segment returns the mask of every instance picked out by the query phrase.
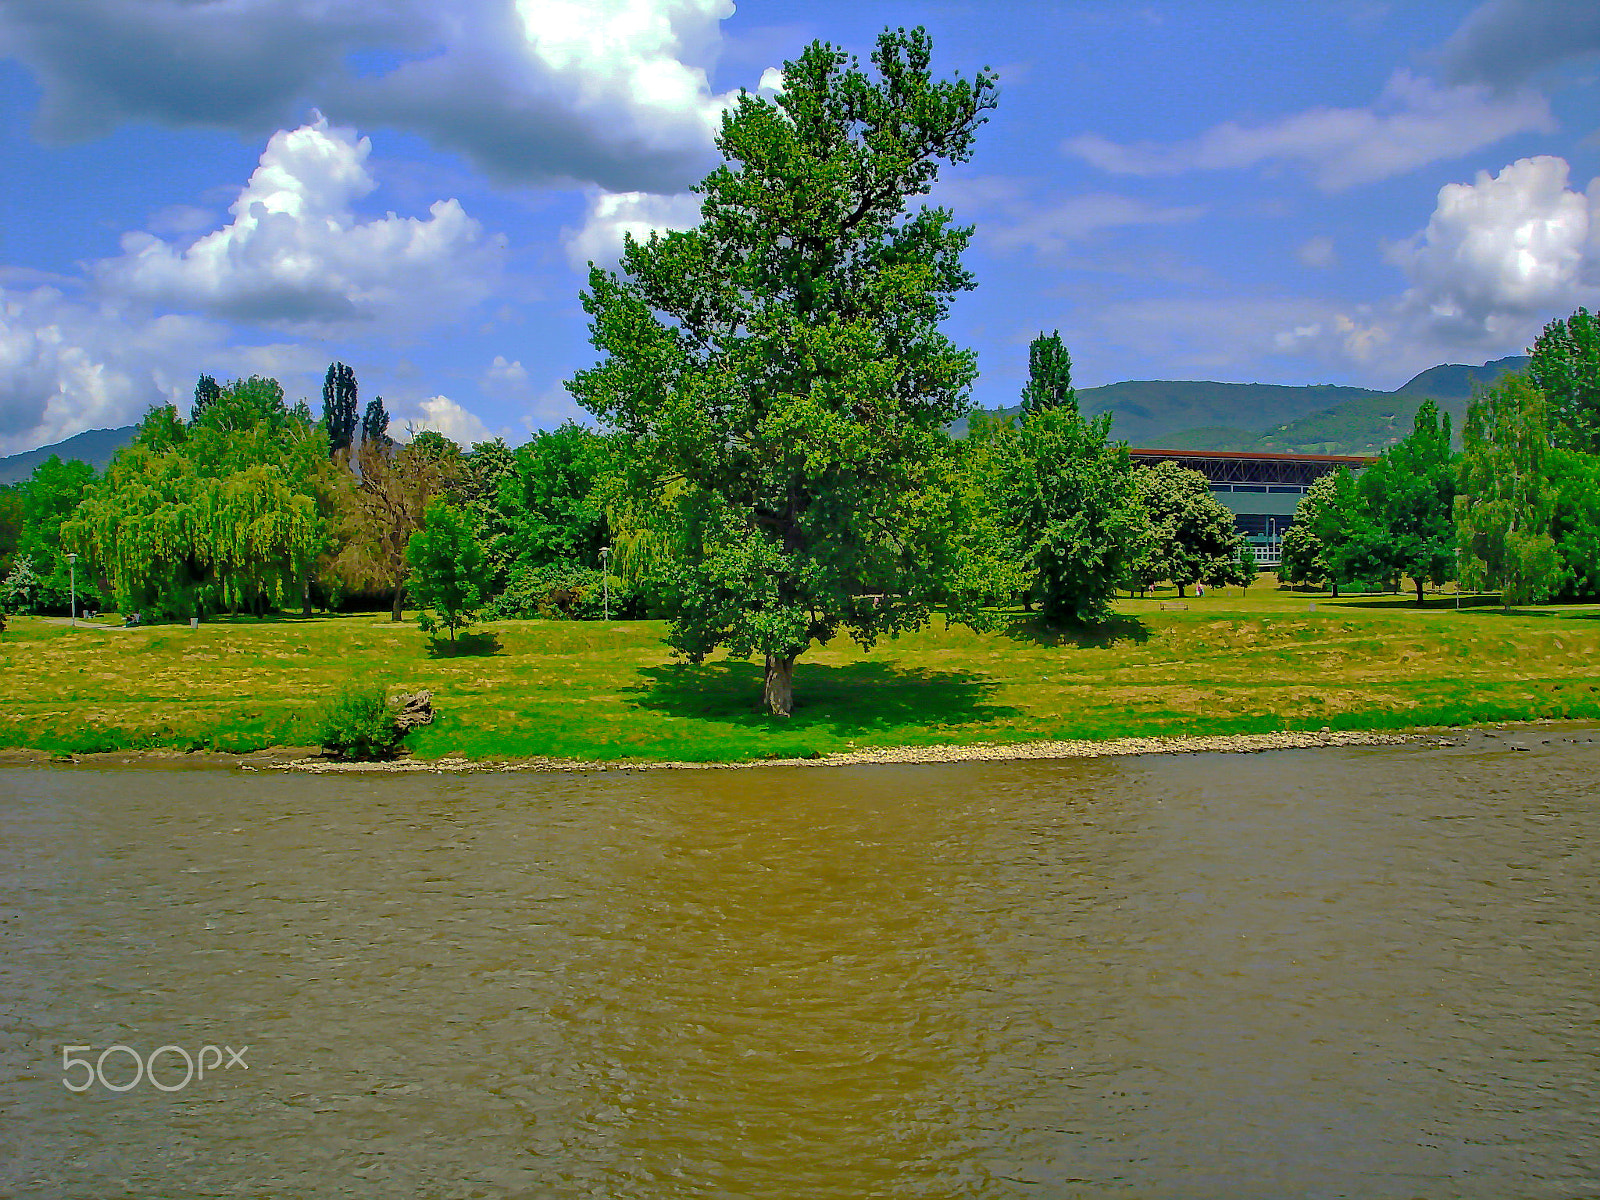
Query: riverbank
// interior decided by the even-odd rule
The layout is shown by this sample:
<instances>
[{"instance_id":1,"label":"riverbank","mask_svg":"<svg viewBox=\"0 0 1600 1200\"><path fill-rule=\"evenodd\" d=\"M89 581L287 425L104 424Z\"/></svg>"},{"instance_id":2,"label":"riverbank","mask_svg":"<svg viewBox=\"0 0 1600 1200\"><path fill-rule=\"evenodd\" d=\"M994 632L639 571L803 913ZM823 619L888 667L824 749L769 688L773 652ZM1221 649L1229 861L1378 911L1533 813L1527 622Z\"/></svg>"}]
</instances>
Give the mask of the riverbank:
<instances>
[{"instance_id":1,"label":"riverbank","mask_svg":"<svg viewBox=\"0 0 1600 1200\"><path fill-rule=\"evenodd\" d=\"M1594 609L1417 608L1389 596L1338 599L1256 588L1247 596L1122 601L1115 621L1095 631L1051 632L1022 614L1006 614L995 633L933 627L864 652L849 643L814 649L797 665L794 718L775 721L756 710L761 675L757 663L714 659L698 667L670 660L661 623L497 622L450 648L375 614L143 627L115 632L17 618L0 646L0 745L59 757L150 752L192 762L196 753L228 758L307 746L325 700L354 682L433 692L439 719L409 738L411 764L615 764L921 761L1075 755L1074 746L1175 745L1194 738L1221 749L1229 739L1396 734L1411 730L1537 720L1600 720L1600 622Z\"/></svg>"},{"instance_id":2,"label":"riverbank","mask_svg":"<svg viewBox=\"0 0 1600 1200\"><path fill-rule=\"evenodd\" d=\"M0 749L0 769L23 766L231 770L352 775L375 774L558 773L671 770L714 771L791 767L841 767L875 765L919 765L1199 754L1257 754L1283 750L1402 745L1530 751L1537 746L1573 746L1600 743L1600 724L1546 721L1484 728L1431 729L1394 733L1321 731L1209 737L1120 738L1097 741L1053 741L1005 745L976 744L922 747L892 747L798 758L727 762L626 760L592 761L540 758L478 761L455 755L428 761L408 757L376 762L341 761L325 757L311 747L266 749L242 755L203 751L145 750L54 756L38 750Z\"/></svg>"}]
</instances>

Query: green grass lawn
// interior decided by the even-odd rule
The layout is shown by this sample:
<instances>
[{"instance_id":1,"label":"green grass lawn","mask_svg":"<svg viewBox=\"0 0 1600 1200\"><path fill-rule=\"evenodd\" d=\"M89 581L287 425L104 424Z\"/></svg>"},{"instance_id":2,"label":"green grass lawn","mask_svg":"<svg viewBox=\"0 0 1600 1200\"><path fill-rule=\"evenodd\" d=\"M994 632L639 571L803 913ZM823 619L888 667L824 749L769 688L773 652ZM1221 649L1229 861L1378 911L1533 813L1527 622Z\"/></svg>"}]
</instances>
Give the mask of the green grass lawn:
<instances>
[{"instance_id":1,"label":"green grass lawn","mask_svg":"<svg viewBox=\"0 0 1600 1200\"><path fill-rule=\"evenodd\" d=\"M210 622L199 627L77 628L41 618L15 618L0 647L0 745L64 753L166 747L237 751L308 744L314 716L327 697L349 683L381 683L395 690L433 689L439 718L409 740L419 757L740 760L828 753L858 747L1259 732L1289 729L1391 729L1542 717L1600 719L1600 608L1454 609L1445 597L1420 610L1402 597L1331 598L1257 587L1173 603L1172 595L1119 603L1117 620L1097 633L1054 633L1016 612L1001 632L979 634L942 624L865 652L845 640L804 655L795 673L796 714L785 722L759 714L760 664L716 659L698 667L672 661L659 623L496 622L468 638L457 653L439 653L413 623L392 625L383 614Z\"/></svg>"}]
</instances>

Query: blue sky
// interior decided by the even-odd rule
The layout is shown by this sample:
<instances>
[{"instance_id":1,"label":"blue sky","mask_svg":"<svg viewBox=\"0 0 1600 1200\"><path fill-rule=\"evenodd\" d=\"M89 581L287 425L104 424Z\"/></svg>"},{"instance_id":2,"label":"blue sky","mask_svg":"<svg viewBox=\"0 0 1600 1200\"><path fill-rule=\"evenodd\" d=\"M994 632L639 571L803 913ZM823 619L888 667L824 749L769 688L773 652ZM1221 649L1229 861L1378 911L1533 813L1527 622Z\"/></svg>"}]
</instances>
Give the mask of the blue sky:
<instances>
[{"instance_id":1,"label":"blue sky","mask_svg":"<svg viewBox=\"0 0 1600 1200\"><path fill-rule=\"evenodd\" d=\"M818 37L865 56L884 26L927 25L940 73L998 70L1001 98L970 163L947 173L933 198L978 227L969 261L980 286L958 300L947 331L980 355L979 404L1015 403L1032 335L1060 328L1081 385L1168 378L1395 387L1434 362L1480 362L1522 351L1546 321L1600 301L1600 6L1589 0L1492 0L1488 3L862 3L701 0L246 0L0 0L0 455L135 420L151 402L188 402L196 375L272 374L318 409L323 370L336 357L355 367L363 401L381 393L395 418L468 440L499 433L513 442L579 413L561 384L593 359L578 298L587 258L613 259L623 230L693 222L690 186L716 162L711 136L728 97L781 82L776 67Z\"/></svg>"}]
</instances>

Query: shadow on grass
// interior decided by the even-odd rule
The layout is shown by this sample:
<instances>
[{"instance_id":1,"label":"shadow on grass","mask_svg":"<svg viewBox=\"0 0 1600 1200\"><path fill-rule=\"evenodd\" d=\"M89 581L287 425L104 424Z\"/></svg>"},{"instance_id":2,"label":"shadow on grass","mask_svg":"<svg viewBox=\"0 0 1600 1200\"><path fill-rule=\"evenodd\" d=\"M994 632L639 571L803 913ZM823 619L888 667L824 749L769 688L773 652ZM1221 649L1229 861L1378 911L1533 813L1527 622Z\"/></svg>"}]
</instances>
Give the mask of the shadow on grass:
<instances>
[{"instance_id":1,"label":"shadow on grass","mask_svg":"<svg viewBox=\"0 0 1600 1200\"><path fill-rule=\"evenodd\" d=\"M1374 610L1404 610L1417 611L1421 609L1441 610L1458 608L1455 594L1426 594L1424 604L1418 606L1414 592L1408 596L1389 595L1382 599L1374 598L1373 594L1359 594L1320 599L1316 603L1348 608ZM1459 607L1464 610L1493 608L1497 610L1502 606L1498 594L1478 595L1461 595Z\"/></svg>"},{"instance_id":2,"label":"shadow on grass","mask_svg":"<svg viewBox=\"0 0 1600 1200\"><path fill-rule=\"evenodd\" d=\"M501 653L502 647L497 636L489 632L461 634L455 640L431 638L428 648L429 657L436 659L468 657L488 657Z\"/></svg>"},{"instance_id":3,"label":"shadow on grass","mask_svg":"<svg viewBox=\"0 0 1600 1200\"><path fill-rule=\"evenodd\" d=\"M1579 602L1573 604L1570 610L1556 605L1533 608L1520 608L1514 605L1508 608L1504 608L1497 604L1491 608L1485 608L1478 615L1498 617L1516 617L1541 618L1555 620L1600 620L1600 611L1595 610L1592 602Z\"/></svg>"},{"instance_id":4,"label":"shadow on grass","mask_svg":"<svg viewBox=\"0 0 1600 1200\"><path fill-rule=\"evenodd\" d=\"M1137 617L1114 615L1103 622L1091 625L1071 624L1063 626L1053 626L1036 613L1014 616L1001 627L1000 632L1013 640L1054 648L1103 649L1122 642L1142 644L1148 641L1150 634L1146 625Z\"/></svg>"},{"instance_id":5,"label":"shadow on grass","mask_svg":"<svg viewBox=\"0 0 1600 1200\"><path fill-rule=\"evenodd\" d=\"M776 726L791 731L826 728L841 733L899 727L939 727L978 724L1020 715L1016 709L987 702L999 685L964 672L905 669L871 661L837 666L802 662L796 664L793 681L794 713L788 720L772 718L759 706L764 681L762 667L753 662L727 661L697 666L679 663L639 670L646 682L625 692L637 706L677 717L720 720L748 727Z\"/></svg>"}]
</instances>

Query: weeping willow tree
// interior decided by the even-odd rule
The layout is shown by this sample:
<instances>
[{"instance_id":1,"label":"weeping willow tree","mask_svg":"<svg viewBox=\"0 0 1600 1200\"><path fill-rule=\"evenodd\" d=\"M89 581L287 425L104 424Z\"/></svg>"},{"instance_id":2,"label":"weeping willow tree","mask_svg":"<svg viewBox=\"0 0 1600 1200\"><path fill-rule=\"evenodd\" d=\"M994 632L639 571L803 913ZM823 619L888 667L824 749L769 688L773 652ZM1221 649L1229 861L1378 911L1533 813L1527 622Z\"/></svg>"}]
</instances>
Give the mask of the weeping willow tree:
<instances>
[{"instance_id":1,"label":"weeping willow tree","mask_svg":"<svg viewBox=\"0 0 1600 1200\"><path fill-rule=\"evenodd\" d=\"M77 549L108 584L121 611L138 611L174 617L284 606L305 595L315 562L329 548L329 514L338 477L327 465L327 437L301 405L290 409L275 381L253 378L228 385L192 426L185 426L173 409L157 408L148 413L134 442L115 456L103 481L62 528L63 542Z\"/></svg>"}]
</instances>

